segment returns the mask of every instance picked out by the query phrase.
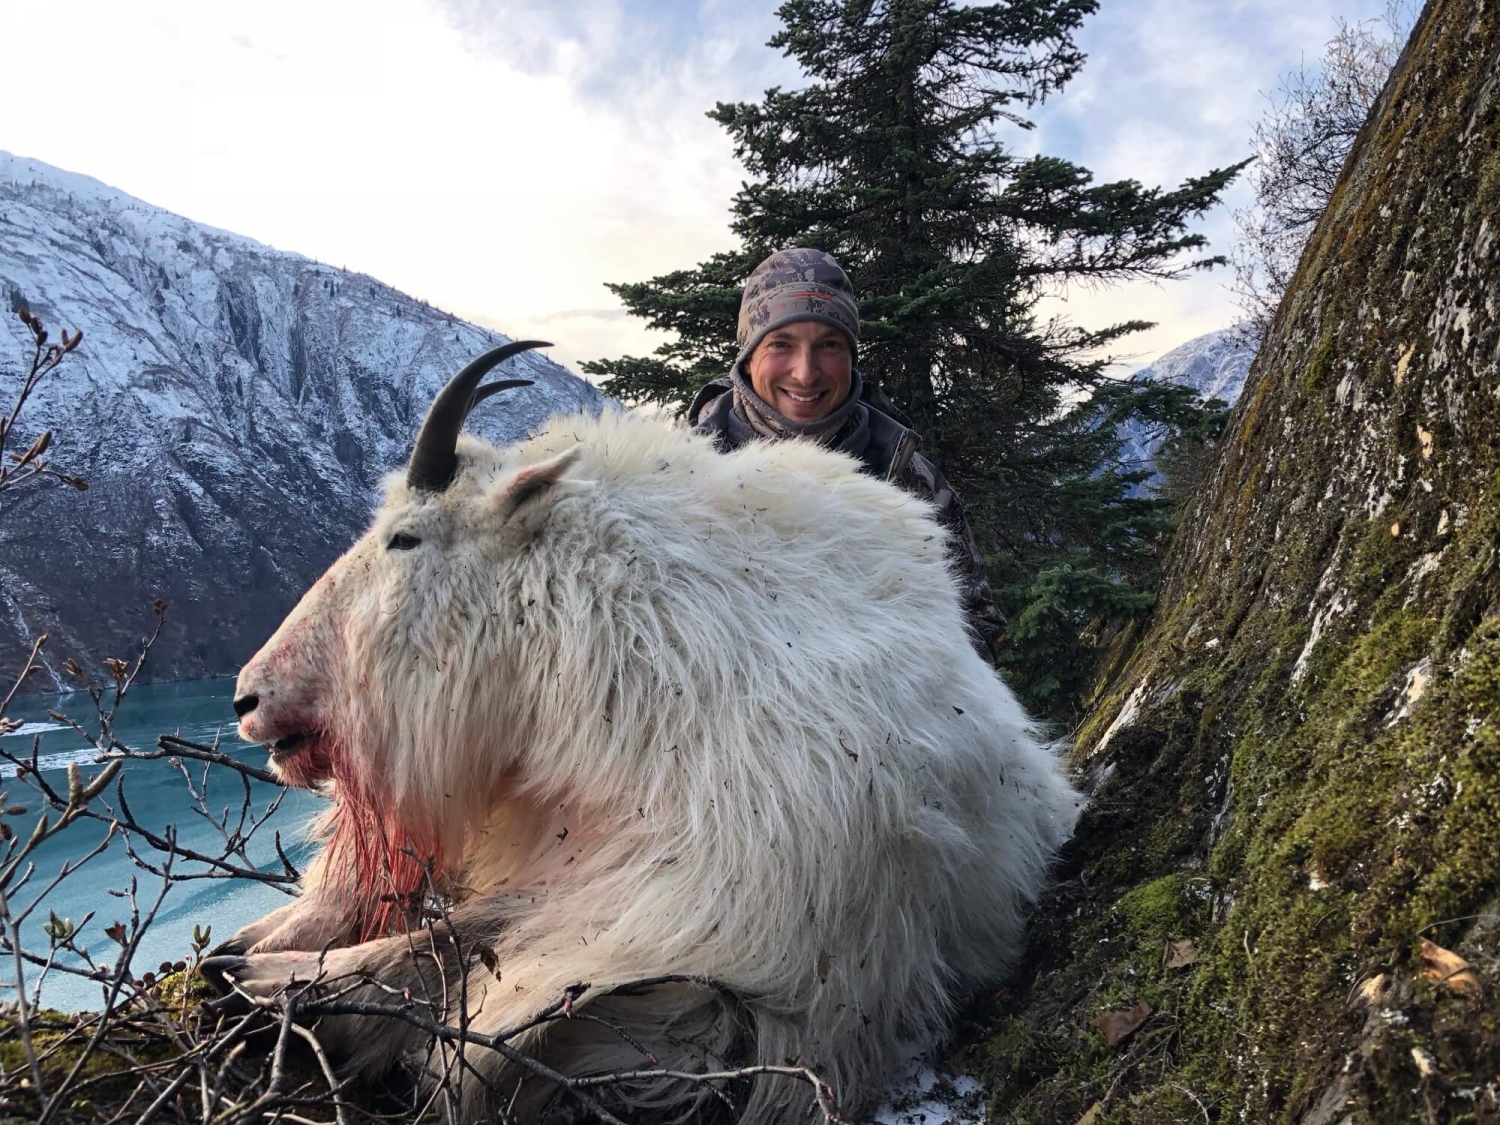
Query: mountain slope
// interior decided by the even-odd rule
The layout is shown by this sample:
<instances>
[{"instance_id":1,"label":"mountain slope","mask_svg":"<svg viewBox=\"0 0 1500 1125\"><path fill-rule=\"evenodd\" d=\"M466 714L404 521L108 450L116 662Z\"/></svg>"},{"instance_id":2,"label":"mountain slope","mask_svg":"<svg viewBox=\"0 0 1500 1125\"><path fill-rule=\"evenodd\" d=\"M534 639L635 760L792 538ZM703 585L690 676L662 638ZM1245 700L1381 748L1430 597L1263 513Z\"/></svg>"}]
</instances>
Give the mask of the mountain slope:
<instances>
[{"instance_id":1,"label":"mountain slope","mask_svg":"<svg viewBox=\"0 0 1500 1125\"><path fill-rule=\"evenodd\" d=\"M1197 337L1168 352L1132 375L1135 380L1176 384L1194 387L1205 401L1216 398L1231 406L1237 401L1246 381L1255 353L1255 346L1246 342L1236 329L1223 329ZM1123 427L1122 461L1130 467L1152 467L1165 437L1159 430L1137 420L1132 420ZM1153 480L1136 487L1137 492L1149 490Z\"/></svg>"},{"instance_id":2,"label":"mountain slope","mask_svg":"<svg viewBox=\"0 0 1500 1125\"><path fill-rule=\"evenodd\" d=\"M0 152L0 296L10 309L25 304L53 330L82 328L85 342L37 392L25 412L21 446L44 427L54 430L53 462L91 484L81 495L47 480L0 496L0 680L15 668L31 636L47 631L50 673L70 655L94 670L105 656L127 656L151 623L150 600L159 595L169 602L168 623L150 666L153 679L231 673L269 633L306 587L364 529L380 476L403 462L432 394L457 367L507 338L456 319L373 280L189 221L83 177ZM534 352L507 363L504 374L535 379L537 386L509 392L478 412L473 428L497 441L512 440L554 413L601 408L598 390ZM26 330L8 313L0 340L0 392L18 382Z\"/></svg>"}]
</instances>

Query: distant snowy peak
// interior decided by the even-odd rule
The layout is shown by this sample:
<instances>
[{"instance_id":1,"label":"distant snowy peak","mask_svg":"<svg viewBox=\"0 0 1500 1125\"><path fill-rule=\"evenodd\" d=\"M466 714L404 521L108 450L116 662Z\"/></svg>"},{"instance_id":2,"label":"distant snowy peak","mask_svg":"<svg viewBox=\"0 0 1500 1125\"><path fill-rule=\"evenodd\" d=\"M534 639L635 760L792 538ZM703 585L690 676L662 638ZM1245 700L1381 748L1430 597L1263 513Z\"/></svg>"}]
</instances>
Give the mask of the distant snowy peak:
<instances>
[{"instance_id":1,"label":"distant snowy peak","mask_svg":"<svg viewBox=\"0 0 1500 1125\"><path fill-rule=\"evenodd\" d=\"M456 367L509 338L459 320L381 282L183 218L84 176L0 152L0 300L30 307L54 326L84 328L86 345L69 363L73 385L52 384L29 409L31 420L51 424L54 404L71 417L84 380L93 406L122 407L162 421L180 418L235 427L253 442L268 413L296 429L314 428L325 439L343 427L377 442L356 465L339 457L369 487L392 463L392 445L407 445L431 396ZM506 396L505 407L476 417L476 429L495 440L513 441L553 413L601 407L599 391L536 351L509 361L504 374L532 379L537 385ZM0 369L14 364L14 350L0 354ZM347 437L338 444L352 454Z\"/></svg>"},{"instance_id":2,"label":"distant snowy peak","mask_svg":"<svg viewBox=\"0 0 1500 1125\"><path fill-rule=\"evenodd\" d=\"M1257 347L1238 329L1230 328L1209 333L1194 339L1164 354L1151 364L1134 373L1133 380L1175 384L1195 388L1204 401L1217 399L1233 406L1243 390ZM1122 445L1121 460L1125 467L1133 469L1153 469L1165 436L1157 429L1134 419L1121 428ZM1133 496L1153 493L1161 478L1154 476L1131 490Z\"/></svg>"},{"instance_id":3,"label":"distant snowy peak","mask_svg":"<svg viewBox=\"0 0 1500 1125\"><path fill-rule=\"evenodd\" d=\"M375 280L185 219L83 176L0 152L0 386L14 385L25 353L25 331L9 310L27 306L53 329L82 329L84 341L28 403L19 438L51 428L55 465L89 480L86 494L42 484L0 499L0 675L31 636L48 631L54 662L128 654L158 594L170 602L168 629L152 658L157 679L230 672L255 649L304 589L364 529L382 475L403 464L429 402L454 371L508 338L458 319ZM534 381L477 411L470 428L502 445L522 437L553 415L602 409L600 391L534 350L511 359L497 375Z\"/></svg>"},{"instance_id":4,"label":"distant snowy peak","mask_svg":"<svg viewBox=\"0 0 1500 1125\"><path fill-rule=\"evenodd\" d=\"M1132 378L1191 386L1206 400L1216 398L1232 405L1241 393L1256 351L1239 330L1231 328L1212 332L1196 338L1164 354L1151 364L1135 373Z\"/></svg>"},{"instance_id":5,"label":"distant snowy peak","mask_svg":"<svg viewBox=\"0 0 1500 1125\"><path fill-rule=\"evenodd\" d=\"M251 238L194 221L146 202L88 176L63 170L34 159L0 151L0 183L12 190L50 191L88 208L107 209L122 221L129 222L145 234L154 229L162 234L179 233L189 237L205 237L241 244L244 248L301 259L302 255L277 250Z\"/></svg>"}]
</instances>

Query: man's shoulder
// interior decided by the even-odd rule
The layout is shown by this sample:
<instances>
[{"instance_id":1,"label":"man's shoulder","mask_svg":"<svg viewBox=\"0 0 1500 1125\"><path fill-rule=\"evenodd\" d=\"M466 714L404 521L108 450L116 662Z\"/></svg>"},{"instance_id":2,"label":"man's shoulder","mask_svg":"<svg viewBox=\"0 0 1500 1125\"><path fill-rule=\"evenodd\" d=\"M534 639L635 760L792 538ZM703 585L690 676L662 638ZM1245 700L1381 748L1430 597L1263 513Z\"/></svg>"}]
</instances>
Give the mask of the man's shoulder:
<instances>
[{"instance_id":1,"label":"man's shoulder","mask_svg":"<svg viewBox=\"0 0 1500 1125\"><path fill-rule=\"evenodd\" d=\"M903 471L903 477L912 491L940 504L952 496L952 489L942 472L934 462L919 452L913 452Z\"/></svg>"},{"instance_id":2,"label":"man's shoulder","mask_svg":"<svg viewBox=\"0 0 1500 1125\"><path fill-rule=\"evenodd\" d=\"M898 472L892 474L892 479L909 492L933 503L938 510L939 519L948 519L952 513L960 510L960 499L954 488L936 463L921 453L913 451Z\"/></svg>"},{"instance_id":3,"label":"man's shoulder","mask_svg":"<svg viewBox=\"0 0 1500 1125\"><path fill-rule=\"evenodd\" d=\"M691 428L699 428L701 424L709 422L716 406L721 406L723 398L731 389L731 382L726 376L711 381L701 387L690 404L686 413L687 424Z\"/></svg>"},{"instance_id":4,"label":"man's shoulder","mask_svg":"<svg viewBox=\"0 0 1500 1125\"><path fill-rule=\"evenodd\" d=\"M733 404L728 379L708 384L700 390L686 416L686 424L692 432L712 438L719 451L727 453L735 448L743 440L743 436L737 436L731 418Z\"/></svg>"},{"instance_id":5,"label":"man's shoulder","mask_svg":"<svg viewBox=\"0 0 1500 1125\"><path fill-rule=\"evenodd\" d=\"M873 407L870 412L871 451L876 454L872 461L878 461L877 470L888 479L916 495L943 505L946 494L951 494L951 487L935 463L918 451L921 436L909 426Z\"/></svg>"}]
</instances>

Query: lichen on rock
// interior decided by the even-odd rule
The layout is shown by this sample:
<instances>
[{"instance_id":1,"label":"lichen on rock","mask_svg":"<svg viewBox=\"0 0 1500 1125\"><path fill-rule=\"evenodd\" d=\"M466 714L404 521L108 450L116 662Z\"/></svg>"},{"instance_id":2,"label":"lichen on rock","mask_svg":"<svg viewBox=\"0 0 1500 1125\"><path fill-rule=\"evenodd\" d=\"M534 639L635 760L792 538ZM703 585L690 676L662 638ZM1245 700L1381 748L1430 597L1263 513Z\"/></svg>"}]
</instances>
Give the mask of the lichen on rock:
<instances>
[{"instance_id":1,"label":"lichen on rock","mask_svg":"<svg viewBox=\"0 0 1500 1125\"><path fill-rule=\"evenodd\" d=\"M1056 891L1035 922L1026 987L996 1003L968 1064L992 1086L991 1120L1051 1124L1228 1120L1308 1122L1473 1121L1500 1119L1500 538L1500 9L1490 0L1431 0L1359 140L1283 303L1225 435L1219 465L1183 515L1153 619L1118 638L1074 754L1098 786ZM1108 1047L1093 1021L1145 1001L1152 1013L1132 1036ZM1477 987L1460 987L1429 972L1424 942L1453 955Z\"/></svg>"}]
</instances>

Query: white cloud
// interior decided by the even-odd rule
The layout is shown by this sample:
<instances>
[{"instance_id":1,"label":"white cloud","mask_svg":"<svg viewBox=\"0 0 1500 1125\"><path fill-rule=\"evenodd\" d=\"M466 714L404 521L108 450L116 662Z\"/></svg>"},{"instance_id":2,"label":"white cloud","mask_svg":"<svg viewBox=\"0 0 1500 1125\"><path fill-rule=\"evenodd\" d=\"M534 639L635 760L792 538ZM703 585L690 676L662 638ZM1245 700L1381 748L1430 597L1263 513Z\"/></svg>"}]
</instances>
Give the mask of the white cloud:
<instances>
[{"instance_id":1,"label":"white cloud","mask_svg":"<svg viewBox=\"0 0 1500 1125\"><path fill-rule=\"evenodd\" d=\"M491 5L488 34L467 33L450 11L409 0L306 4L275 0L208 5L186 0L141 6L53 0L46 25L67 30L59 41L49 31L36 50L8 52L7 87L29 110L0 117L0 147L90 175L189 217L373 275L442 306L531 335L550 321L564 362L640 346L641 331L619 319L575 336L559 312L614 304L603 282L639 279L698 260L725 245L729 198L742 178L726 138L703 112L716 96L754 95L753 73L726 82L724 64L741 51L773 54L728 38L704 42L685 55L653 60L642 53L628 88L587 89L601 41L631 55L632 31L615 6L594 2L569 12L591 39L553 38L554 10L536 5ZM42 43L68 44L60 63Z\"/></svg>"},{"instance_id":2,"label":"white cloud","mask_svg":"<svg viewBox=\"0 0 1500 1125\"><path fill-rule=\"evenodd\" d=\"M11 111L0 119L0 147L86 174L184 215L373 275L441 306L516 333L555 339L563 362L647 350L656 343L638 322L620 315L603 282L637 280L693 263L728 245L728 203L743 176L724 133L703 114L716 101L755 97L767 84L798 82L794 66L762 45L776 25L769 0L761 8L733 0L578 0L559 6L544 0L324 0L160 1L144 7L96 0L52 0L33 47L6 52ZM1240 156L1262 90L1330 33L1337 0L1132 0L1107 6L1084 32L1091 59L1074 87L1041 112L1040 149L1077 158L1103 175L1171 182ZM1143 315L1164 325L1133 345L1149 355L1227 321L1231 309L1216 277L1173 286L1072 294L1065 311L1086 325ZM1226 248L1227 217L1208 223L1218 249ZM0 3L7 27L20 26L14 3Z\"/></svg>"},{"instance_id":3,"label":"white cloud","mask_svg":"<svg viewBox=\"0 0 1500 1125\"><path fill-rule=\"evenodd\" d=\"M1099 180L1133 178L1150 185L1175 186L1186 178L1242 160L1251 154L1250 132L1281 76L1306 62L1313 65L1340 18L1359 20L1384 15L1386 0L1126 0L1102 6L1100 14L1085 25L1080 40L1090 59L1075 82L1036 115L1038 148L1073 159L1094 171ZM1129 338L1121 345L1132 354L1124 366L1132 369L1194 336L1232 323L1237 314L1227 268L1221 268L1166 285L1138 283L1106 289L1077 291L1044 306L1083 325L1096 326L1131 319L1157 321L1158 327ZM1231 212L1251 201L1244 178L1226 193L1226 202L1194 227L1210 239L1209 253L1228 254L1235 238Z\"/></svg>"}]
</instances>

